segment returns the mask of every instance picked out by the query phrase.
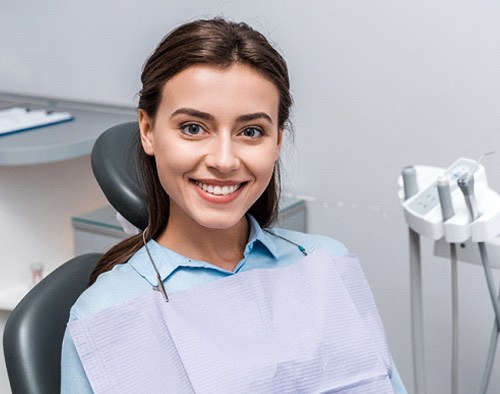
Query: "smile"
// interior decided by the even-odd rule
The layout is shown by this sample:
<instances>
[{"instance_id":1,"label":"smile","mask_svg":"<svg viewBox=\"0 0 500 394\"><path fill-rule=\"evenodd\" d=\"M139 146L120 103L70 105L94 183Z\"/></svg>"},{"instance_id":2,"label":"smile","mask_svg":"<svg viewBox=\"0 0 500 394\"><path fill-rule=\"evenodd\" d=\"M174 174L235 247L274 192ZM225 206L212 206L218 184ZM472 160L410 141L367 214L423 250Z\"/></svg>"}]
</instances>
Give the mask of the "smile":
<instances>
[{"instance_id":1,"label":"smile","mask_svg":"<svg viewBox=\"0 0 500 394\"><path fill-rule=\"evenodd\" d=\"M208 193L219 196L226 196L231 194L235 192L240 188L242 184L229 185L225 185L223 186L206 184L198 181L195 181L195 182L199 188Z\"/></svg>"}]
</instances>

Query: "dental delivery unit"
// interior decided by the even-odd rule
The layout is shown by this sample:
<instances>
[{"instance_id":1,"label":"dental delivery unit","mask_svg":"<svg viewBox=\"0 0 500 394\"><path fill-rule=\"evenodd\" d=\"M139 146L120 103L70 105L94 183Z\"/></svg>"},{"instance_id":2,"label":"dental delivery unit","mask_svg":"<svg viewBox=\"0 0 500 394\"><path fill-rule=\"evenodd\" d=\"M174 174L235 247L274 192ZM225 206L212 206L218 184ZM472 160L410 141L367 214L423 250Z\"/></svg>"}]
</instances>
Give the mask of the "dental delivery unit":
<instances>
[{"instance_id":1,"label":"dental delivery unit","mask_svg":"<svg viewBox=\"0 0 500 394\"><path fill-rule=\"evenodd\" d=\"M500 296L497 292L493 277L491 264L488 254L488 247L500 247L500 197L496 192L489 188L485 169L480 161L491 152L484 155L477 161L465 158L458 159L448 169L424 166L409 166L404 168L398 181L399 187L399 195L404 211L405 219L409 228L412 334L414 375L416 392L425 393L423 316L420 235L434 241L434 254L451 259L452 318L452 341L451 392L458 393L458 321L457 244L465 246L466 254L460 260L471 261L478 256L471 251L478 248L480 261L483 267L495 316L486 363L479 393L486 393L492 372L500 328Z\"/></svg>"}]
</instances>

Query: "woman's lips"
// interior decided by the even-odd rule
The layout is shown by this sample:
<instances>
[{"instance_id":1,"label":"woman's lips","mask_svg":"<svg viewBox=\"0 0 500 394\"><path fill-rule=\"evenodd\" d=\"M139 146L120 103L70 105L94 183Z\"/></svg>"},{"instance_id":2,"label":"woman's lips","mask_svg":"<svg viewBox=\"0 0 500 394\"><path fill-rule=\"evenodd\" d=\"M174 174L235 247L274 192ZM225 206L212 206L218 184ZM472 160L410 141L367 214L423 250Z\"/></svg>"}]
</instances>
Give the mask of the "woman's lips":
<instances>
[{"instance_id":1,"label":"woman's lips","mask_svg":"<svg viewBox=\"0 0 500 394\"><path fill-rule=\"evenodd\" d=\"M239 189L242 184L242 183L233 184L229 185L215 185L211 184L203 183L199 181L195 181L196 185L204 191L211 194L219 196L220 195L226 196L235 192Z\"/></svg>"},{"instance_id":2,"label":"woman's lips","mask_svg":"<svg viewBox=\"0 0 500 394\"><path fill-rule=\"evenodd\" d=\"M228 203L234 201L241 193L246 182L226 181L209 181L193 180L194 185L197 192L204 200L215 203Z\"/></svg>"}]
</instances>

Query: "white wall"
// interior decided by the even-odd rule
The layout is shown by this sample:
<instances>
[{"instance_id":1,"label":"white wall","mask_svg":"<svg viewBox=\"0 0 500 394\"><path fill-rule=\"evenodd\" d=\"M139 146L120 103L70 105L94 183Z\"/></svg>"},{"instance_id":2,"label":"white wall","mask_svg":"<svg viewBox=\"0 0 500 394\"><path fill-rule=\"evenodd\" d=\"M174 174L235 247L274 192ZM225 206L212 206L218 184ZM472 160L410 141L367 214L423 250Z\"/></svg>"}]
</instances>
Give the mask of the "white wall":
<instances>
[{"instance_id":1,"label":"white wall","mask_svg":"<svg viewBox=\"0 0 500 394\"><path fill-rule=\"evenodd\" d=\"M178 23L200 16L222 15L249 22L275 42L288 61L291 73L295 103L293 118L296 136L284 158L286 169L286 188L290 193L313 197L309 207L309 230L337 237L360 256L387 329L395 360L411 392L412 384L409 303L409 286L406 227L396 195L396 179L402 167L408 164L424 164L445 167L461 156L475 158L500 145L500 3L487 0L465 1L437 0L407 1L375 0L290 1L286 2L208 0L160 1L18 1L7 0L0 7L0 54L0 90L126 105L134 103L142 63L162 36ZM449 265L445 260L432 257L431 245L424 243L425 324L429 392L449 393L450 337ZM462 393L476 392L479 384L493 318L480 266L460 264L461 337L460 385ZM500 157L498 153L485 162L493 189L500 190ZM500 392L499 365L494 370L491 392ZM15 208L7 207L8 225L16 220L9 217ZM48 170L40 179L52 178L54 174ZM9 247L0 241L3 255Z\"/></svg>"}]
</instances>

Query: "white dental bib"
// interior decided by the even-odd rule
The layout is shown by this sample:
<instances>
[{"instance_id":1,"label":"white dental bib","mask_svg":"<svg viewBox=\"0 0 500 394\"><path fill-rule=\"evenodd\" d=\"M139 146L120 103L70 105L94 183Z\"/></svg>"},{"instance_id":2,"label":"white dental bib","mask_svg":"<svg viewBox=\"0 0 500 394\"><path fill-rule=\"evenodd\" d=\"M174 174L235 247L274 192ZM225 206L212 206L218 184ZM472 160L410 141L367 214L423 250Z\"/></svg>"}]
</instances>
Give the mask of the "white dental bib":
<instances>
[{"instance_id":1,"label":"white dental bib","mask_svg":"<svg viewBox=\"0 0 500 394\"><path fill-rule=\"evenodd\" d=\"M390 377L391 360L381 322L370 291L357 260L354 256L333 257L316 252L287 267L272 269L254 269L169 295L170 303L156 290L68 325L69 329L94 393L136 393L145 392L188 393L393 393Z\"/></svg>"}]
</instances>

